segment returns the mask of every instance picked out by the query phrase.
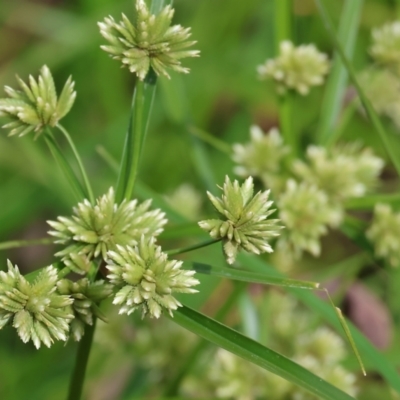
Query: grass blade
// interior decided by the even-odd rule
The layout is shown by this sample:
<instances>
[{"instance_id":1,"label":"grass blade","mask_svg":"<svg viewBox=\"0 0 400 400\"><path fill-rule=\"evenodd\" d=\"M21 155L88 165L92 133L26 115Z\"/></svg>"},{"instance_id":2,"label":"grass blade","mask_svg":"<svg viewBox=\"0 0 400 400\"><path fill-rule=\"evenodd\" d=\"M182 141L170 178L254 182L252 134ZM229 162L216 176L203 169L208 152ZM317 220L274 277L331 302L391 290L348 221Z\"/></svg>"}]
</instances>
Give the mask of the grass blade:
<instances>
[{"instance_id":1,"label":"grass blade","mask_svg":"<svg viewBox=\"0 0 400 400\"><path fill-rule=\"evenodd\" d=\"M174 312L174 318L171 319L183 327L222 348L259 366L287 380L304 388L314 394L320 399L341 400L349 400L353 398L294 362L268 348L230 328L190 308L183 306Z\"/></svg>"},{"instance_id":2,"label":"grass blade","mask_svg":"<svg viewBox=\"0 0 400 400\"><path fill-rule=\"evenodd\" d=\"M347 79L348 75L346 69L341 60L339 54L335 53L333 64L327 83L321 109L321 115L317 130L319 144L326 145L333 141L334 132L334 128L339 115L347 83ZM346 0L341 16L338 33L338 39L343 46L343 51L350 60L353 53L358 29L363 0Z\"/></svg>"},{"instance_id":3,"label":"grass blade","mask_svg":"<svg viewBox=\"0 0 400 400\"><path fill-rule=\"evenodd\" d=\"M353 324L347 321L350 332L359 351L362 355L366 368L370 367L373 370L379 372L393 389L400 392L400 381L398 373L396 369L369 341ZM304 304L330 324L339 332L343 329L337 317L336 313L331 306L309 291L295 288L288 288L287 290L294 295ZM249 255L241 254L238 258L242 263L254 271L267 273L272 276L283 277L283 274L274 269L273 267L263 261Z\"/></svg>"},{"instance_id":4,"label":"grass blade","mask_svg":"<svg viewBox=\"0 0 400 400\"><path fill-rule=\"evenodd\" d=\"M268 276L264 273L257 273L244 270L229 268L214 267L210 265L201 263L194 262L190 264L190 268L199 273L208 274L216 277L223 278L251 283L258 283L277 286L307 289L314 290L319 288L319 283L296 280L279 277Z\"/></svg>"}]
</instances>

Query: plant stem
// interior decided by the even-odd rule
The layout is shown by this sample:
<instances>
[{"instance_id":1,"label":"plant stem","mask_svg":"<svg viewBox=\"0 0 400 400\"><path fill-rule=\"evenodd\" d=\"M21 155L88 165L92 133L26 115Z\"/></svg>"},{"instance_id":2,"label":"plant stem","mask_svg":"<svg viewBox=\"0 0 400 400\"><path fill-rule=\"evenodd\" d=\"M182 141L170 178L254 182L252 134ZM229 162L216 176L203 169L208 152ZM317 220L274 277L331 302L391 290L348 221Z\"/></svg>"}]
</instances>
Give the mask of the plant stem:
<instances>
[{"instance_id":1,"label":"plant stem","mask_svg":"<svg viewBox=\"0 0 400 400\"><path fill-rule=\"evenodd\" d=\"M92 325L87 325L85 329L85 333L82 339L79 343L77 353L74 370L71 379L69 389L68 400L80 400L82 393L85 377L86 369L88 361L94 334L96 323L96 318L94 318Z\"/></svg>"},{"instance_id":2,"label":"plant stem","mask_svg":"<svg viewBox=\"0 0 400 400\"><path fill-rule=\"evenodd\" d=\"M78 152L72 139L68 132L62 125L58 124L55 126L62 132L70 146L77 162L83 181L85 185L88 197L91 203L94 204L95 201L92 189L88 178L83 164Z\"/></svg>"},{"instance_id":3,"label":"plant stem","mask_svg":"<svg viewBox=\"0 0 400 400\"><path fill-rule=\"evenodd\" d=\"M54 158L64 174L70 185L74 193L78 200L83 200L86 196L85 192L70 165L66 159L63 153L49 131L47 131L44 136L44 138Z\"/></svg>"},{"instance_id":4,"label":"plant stem","mask_svg":"<svg viewBox=\"0 0 400 400\"><path fill-rule=\"evenodd\" d=\"M40 238L42 239L24 240L20 240L8 241L0 243L0 250L4 250L13 248L26 247L38 245L48 245L53 244L54 240L50 238Z\"/></svg>"},{"instance_id":5,"label":"plant stem","mask_svg":"<svg viewBox=\"0 0 400 400\"><path fill-rule=\"evenodd\" d=\"M188 125L187 129L188 129L189 133L197 137L205 142L209 144L214 148L218 150L223 153L230 155L232 151L230 145L207 132L192 125Z\"/></svg>"},{"instance_id":6,"label":"plant stem","mask_svg":"<svg viewBox=\"0 0 400 400\"><path fill-rule=\"evenodd\" d=\"M222 240L220 239L212 239L207 241L183 248L173 249L166 252L169 255L175 255L182 254L188 252L208 246L218 242Z\"/></svg>"}]
</instances>

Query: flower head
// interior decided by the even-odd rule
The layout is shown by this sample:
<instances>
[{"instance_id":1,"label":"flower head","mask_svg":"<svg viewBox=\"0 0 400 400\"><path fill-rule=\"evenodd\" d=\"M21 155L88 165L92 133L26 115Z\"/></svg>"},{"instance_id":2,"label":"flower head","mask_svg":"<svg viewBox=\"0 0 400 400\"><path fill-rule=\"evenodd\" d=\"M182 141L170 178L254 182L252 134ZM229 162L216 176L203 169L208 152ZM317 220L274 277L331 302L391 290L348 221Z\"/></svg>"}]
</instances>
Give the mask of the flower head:
<instances>
[{"instance_id":1,"label":"flower head","mask_svg":"<svg viewBox=\"0 0 400 400\"><path fill-rule=\"evenodd\" d=\"M58 221L47 221L54 230L48 233L56 238L55 243L64 244L65 248L55 255L62 258L63 262L77 273L87 273L91 259L101 256L105 261L108 250L115 249L117 245L127 245L132 246L136 245L142 235L148 237L157 235L161 233L166 222L165 214L158 209L150 211L151 199L139 204L136 200L130 201L124 200L120 205L116 204L114 191L111 187L108 192L97 200L95 206L86 200L76 206L73 210L74 215L70 217L58 217Z\"/></svg>"},{"instance_id":2,"label":"flower head","mask_svg":"<svg viewBox=\"0 0 400 400\"><path fill-rule=\"evenodd\" d=\"M382 159L374 155L372 151L367 148L363 149L359 141L342 146L338 146L329 150L323 147L315 146L309 146L307 152L308 164L300 160L294 161L294 171L296 175L326 192L331 199L341 200L353 197L360 197L376 186L378 178L383 168L384 164Z\"/></svg>"},{"instance_id":3,"label":"flower head","mask_svg":"<svg viewBox=\"0 0 400 400\"><path fill-rule=\"evenodd\" d=\"M329 69L329 63L326 54L319 52L313 44L295 47L291 41L283 41L280 45L280 53L278 57L274 59L268 60L257 68L260 79L273 79L277 84L278 92L285 93L287 89L294 89L302 95L307 95L312 86L322 85L324 81L324 77L327 73Z\"/></svg>"},{"instance_id":4,"label":"flower head","mask_svg":"<svg viewBox=\"0 0 400 400\"><path fill-rule=\"evenodd\" d=\"M8 260L8 272L0 271L0 328L10 321L17 330L18 334L24 343L32 340L36 348L40 348L41 342L49 348L55 339L63 341L67 340L70 322L74 318L70 306L74 300L66 295L61 295L56 292L58 276L57 271L53 266L49 266L41 271L32 284L21 275L17 266L13 266Z\"/></svg>"},{"instance_id":5,"label":"flower head","mask_svg":"<svg viewBox=\"0 0 400 400\"><path fill-rule=\"evenodd\" d=\"M280 189L282 178L282 162L284 158L289 152L289 148L285 146L279 132L276 128L271 129L266 135L258 126L253 125L250 129L250 134L251 142L244 144L234 144L233 149L233 159L238 165L234 170L236 174L243 177L254 176L259 177L263 182L266 187L272 188L274 192Z\"/></svg>"},{"instance_id":6,"label":"flower head","mask_svg":"<svg viewBox=\"0 0 400 400\"><path fill-rule=\"evenodd\" d=\"M382 27L376 28L372 31L372 45L370 51L370 53L375 60L380 63L394 68L396 71L400 71L400 24L399 20L394 22L385 24Z\"/></svg>"},{"instance_id":7,"label":"flower head","mask_svg":"<svg viewBox=\"0 0 400 400\"><path fill-rule=\"evenodd\" d=\"M151 67L159 75L169 76L166 70L170 68L176 72L188 73L189 69L181 66L180 58L195 57L199 55L199 51L186 49L197 42L188 40L191 34L189 28L184 28L179 25L170 26L174 12L171 6L164 7L158 15L151 14L144 0L136 0L136 19L133 24L123 13L121 22L117 22L110 16L103 21L98 23L102 36L111 44L100 46L103 50L111 54L113 58L119 60L128 67L131 72L136 73L140 80L144 80Z\"/></svg>"},{"instance_id":8,"label":"flower head","mask_svg":"<svg viewBox=\"0 0 400 400\"><path fill-rule=\"evenodd\" d=\"M386 116L391 119L398 129L400 126L400 79L391 71L387 69L370 69L363 72L360 76L360 83L364 90L366 95L372 104L375 110L380 114ZM362 110L365 110L361 107Z\"/></svg>"},{"instance_id":9,"label":"flower head","mask_svg":"<svg viewBox=\"0 0 400 400\"><path fill-rule=\"evenodd\" d=\"M222 198L218 198L207 192L209 198L215 208L225 219L212 219L199 222L199 226L203 229L209 232L210 236L216 239L222 239L224 243L224 250L228 263L232 264L235 260L239 248L242 248L249 252L257 254L273 251L268 240L279 235L280 228L278 219L267 219L275 210L269 209L273 202L268 200L269 195L269 191L261 192L253 195L254 190L253 179L251 176L240 186L237 180L232 183L227 175L224 184Z\"/></svg>"},{"instance_id":10,"label":"flower head","mask_svg":"<svg viewBox=\"0 0 400 400\"><path fill-rule=\"evenodd\" d=\"M376 256L386 259L392 267L396 267L400 266L400 212L394 212L389 205L380 203L375 206L372 224L366 233L367 238L373 243Z\"/></svg>"},{"instance_id":11,"label":"flower head","mask_svg":"<svg viewBox=\"0 0 400 400\"><path fill-rule=\"evenodd\" d=\"M71 324L71 334L75 341L80 341L84 333L85 324L92 325L94 316L105 321L105 317L98 306L99 303L111 295L113 288L111 284L108 284L101 280L91 283L86 277L75 282L67 279L60 280L57 284L58 293L69 296L74 300L72 307L75 317Z\"/></svg>"},{"instance_id":12,"label":"flower head","mask_svg":"<svg viewBox=\"0 0 400 400\"><path fill-rule=\"evenodd\" d=\"M39 77L37 81L30 75L28 85L21 78L17 77L20 86L22 90L15 90L10 87L6 86L5 91L10 98L0 99L0 116L6 116L12 120L2 127L6 129L11 129L9 135L14 135L23 136L34 130L37 137L46 126L54 127L70 110L74 102L77 93L73 89L75 85L70 76L66 82L59 98L57 96L54 81L50 71L48 67L45 65L41 68Z\"/></svg>"},{"instance_id":13,"label":"flower head","mask_svg":"<svg viewBox=\"0 0 400 400\"><path fill-rule=\"evenodd\" d=\"M198 291L191 287L200 283L193 277L195 271L181 270L182 261L168 260L167 254L162 252L161 246L156 246L154 236L149 239L142 236L138 245L134 248L127 246L117 246L116 251L108 251L107 269L111 272L108 276L112 284L121 287L114 299L113 304L121 305L120 314L130 314L138 308L142 308L142 317L148 314L152 317L159 318L164 308L172 317L172 311L182 305L173 297L171 293L194 293Z\"/></svg>"},{"instance_id":14,"label":"flower head","mask_svg":"<svg viewBox=\"0 0 400 400\"><path fill-rule=\"evenodd\" d=\"M330 203L327 195L316 187L305 182L299 184L295 181L291 179L287 183L286 191L280 197L278 204L280 210L279 215L287 229L279 242L279 247L284 248L286 252L291 249L293 254L297 259L301 254L305 249L315 256L320 255L320 237L327 233L327 226L335 227L339 224L342 218L342 211L338 206L334 206Z\"/></svg>"}]
</instances>

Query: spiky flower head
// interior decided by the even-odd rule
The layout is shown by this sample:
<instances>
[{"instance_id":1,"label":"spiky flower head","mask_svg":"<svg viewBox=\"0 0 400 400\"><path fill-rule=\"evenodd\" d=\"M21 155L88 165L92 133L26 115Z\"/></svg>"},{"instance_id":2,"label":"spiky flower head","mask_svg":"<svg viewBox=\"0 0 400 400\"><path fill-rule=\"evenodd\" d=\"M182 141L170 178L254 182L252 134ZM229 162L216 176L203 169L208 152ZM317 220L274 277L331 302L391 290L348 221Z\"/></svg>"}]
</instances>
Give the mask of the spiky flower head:
<instances>
[{"instance_id":1,"label":"spiky flower head","mask_svg":"<svg viewBox=\"0 0 400 400\"><path fill-rule=\"evenodd\" d=\"M42 343L48 347L56 340L66 341L68 336L69 329L69 325L74 316L71 311L70 306L74 300L66 295L61 295L56 292L58 276L57 270L52 266L43 269L36 278L32 284L20 273L18 267L13 265L8 260L8 272L0 271L0 329L6 325L11 320L21 339L25 344L31 339L36 348L40 348Z\"/></svg>"},{"instance_id":2,"label":"spiky flower head","mask_svg":"<svg viewBox=\"0 0 400 400\"><path fill-rule=\"evenodd\" d=\"M114 299L113 304L121 305L120 314L130 314L141 307L143 317L148 314L152 317L159 318L163 310L167 310L172 317L172 311L182 305L171 293L194 293L198 291L192 288L200 282L193 277L195 271L181 269L182 261L168 260L167 254L162 252L161 247L156 245L154 236L148 239L143 235L138 245L133 248L129 246L117 246L116 251L108 251L107 269L111 272L108 276L112 284L121 287Z\"/></svg>"},{"instance_id":3,"label":"spiky flower head","mask_svg":"<svg viewBox=\"0 0 400 400\"><path fill-rule=\"evenodd\" d=\"M233 171L238 175L244 177L252 176L260 178L266 187L272 188L274 193L281 190L282 182L282 162L284 158L290 151L288 147L284 145L283 141L278 129L272 128L266 135L259 126L253 125L250 129L250 142L245 144L233 144L233 160L238 164Z\"/></svg>"},{"instance_id":4,"label":"spiky flower head","mask_svg":"<svg viewBox=\"0 0 400 400\"><path fill-rule=\"evenodd\" d=\"M74 271L82 274L88 271L91 259L102 257L104 261L108 250L115 249L117 244L135 246L143 234L147 237L155 236L161 233L166 222L165 214L158 209L149 211L151 200L138 204L137 200L129 201L125 200L120 204L115 203L115 191L111 187L108 192L97 200L94 206L86 199L73 208L73 217L58 217L56 221L48 221L49 225L54 229L48 233L57 238L54 242L67 246L55 255L61 257L64 263Z\"/></svg>"},{"instance_id":5,"label":"spiky flower head","mask_svg":"<svg viewBox=\"0 0 400 400\"><path fill-rule=\"evenodd\" d=\"M369 69L360 74L359 82L363 88L366 95L372 104L374 108L378 113L391 119L398 129L400 126L400 80L398 76L388 69ZM360 109L364 112L364 108L360 105Z\"/></svg>"},{"instance_id":6,"label":"spiky flower head","mask_svg":"<svg viewBox=\"0 0 400 400\"><path fill-rule=\"evenodd\" d=\"M218 198L207 192L209 198L215 208L223 217L223 219L212 219L199 222L199 226L210 233L211 238L222 239L224 243L224 250L228 264L232 264L235 260L239 249L242 248L247 251L256 254L273 251L269 243L270 239L279 235L280 227L278 219L267 219L275 210L270 208L273 202L268 200L270 191L259 192L254 195L254 189L253 178L250 177L240 186L237 180L232 183L227 175L222 189L223 193L222 197Z\"/></svg>"},{"instance_id":7,"label":"spiky flower head","mask_svg":"<svg viewBox=\"0 0 400 400\"><path fill-rule=\"evenodd\" d=\"M280 94L284 94L289 89L295 90L302 95L307 95L311 87L323 84L325 76L328 72L329 68L329 62L326 54L319 52L316 47L312 44L295 47L291 41L284 41L280 43L280 53L277 58L268 60L257 68L260 79L273 79L277 85L277 89Z\"/></svg>"},{"instance_id":8,"label":"spiky flower head","mask_svg":"<svg viewBox=\"0 0 400 400\"><path fill-rule=\"evenodd\" d=\"M342 216L342 211L340 207L331 204L326 193L320 190L314 185L303 182L299 184L291 178L287 183L286 191L281 196L278 202L279 210L279 216L286 227L285 234L280 240L279 245L287 250L292 250L292 254L297 258L301 256L303 249L315 256L319 256L320 252L320 237L327 233L328 226L335 227L341 222Z\"/></svg>"},{"instance_id":9,"label":"spiky flower head","mask_svg":"<svg viewBox=\"0 0 400 400\"><path fill-rule=\"evenodd\" d=\"M37 81L30 75L28 84L24 82L21 78L17 77L21 90L15 90L5 85L5 91L10 98L0 99L0 116L8 117L12 121L3 126L4 129L10 129L9 135L23 136L34 130L37 138L46 126L54 127L70 110L74 102L77 93L73 89L75 85L70 76L66 82L59 98L57 96L55 85L52 75L48 67L45 64L41 69Z\"/></svg>"},{"instance_id":10,"label":"spiky flower head","mask_svg":"<svg viewBox=\"0 0 400 400\"><path fill-rule=\"evenodd\" d=\"M80 341L84 333L85 324L92 325L94 316L104 321L107 320L97 304L111 295L113 290L113 286L101 280L90 282L86 277L75 282L68 279L63 279L57 282L58 293L69 296L74 300L73 302L72 309L75 317L71 324L70 332L75 341Z\"/></svg>"},{"instance_id":11,"label":"spiky flower head","mask_svg":"<svg viewBox=\"0 0 400 400\"><path fill-rule=\"evenodd\" d=\"M345 145L337 146L329 150L323 147L313 145L308 147L307 154L308 164L298 159L294 163L294 171L296 175L326 192L331 199L341 200L353 197L358 197L362 196L377 185L378 178L383 168L384 164L382 159L374 155L372 151L368 148L363 149L360 142L353 142Z\"/></svg>"},{"instance_id":12,"label":"spiky flower head","mask_svg":"<svg viewBox=\"0 0 400 400\"><path fill-rule=\"evenodd\" d=\"M151 67L159 75L170 77L166 70L169 68L177 72L188 73L189 69L181 66L180 58L195 57L199 55L199 51L186 49L197 42L188 40L191 34L189 28L184 28L179 25L171 25L174 9L169 5L163 8L158 15L151 14L144 0L136 0L136 20L132 23L123 13L121 22L117 22L110 16L98 23L101 35L111 44L100 46L103 50L111 54L113 58L121 61L132 73L136 73L139 79L143 81Z\"/></svg>"},{"instance_id":13,"label":"spiky flower head","mask_svg":"<svg viewBox=\"0 0 400 400\"><path fill-rule=\"evenodd\" d=\"M385 24L381 27L373 29L372 34L372 45L370 51L370 53L377 62L393 68L396 72L400 72L400 24L399 20L394 22Z\"/></svg>"},{"instance_id":14,"label":"spiky flower head","mask_svg":"<svg viewBox=\"0 0 400 400\"><path fill-rule=\"evenodd\" d=\"M372 223L366 234L367 238L371 241L374 246L376 256L385 259L393 267L400 267L400 212L394 212L388 204L379 203L375 206Z\"/></svg>"}]
</instances>

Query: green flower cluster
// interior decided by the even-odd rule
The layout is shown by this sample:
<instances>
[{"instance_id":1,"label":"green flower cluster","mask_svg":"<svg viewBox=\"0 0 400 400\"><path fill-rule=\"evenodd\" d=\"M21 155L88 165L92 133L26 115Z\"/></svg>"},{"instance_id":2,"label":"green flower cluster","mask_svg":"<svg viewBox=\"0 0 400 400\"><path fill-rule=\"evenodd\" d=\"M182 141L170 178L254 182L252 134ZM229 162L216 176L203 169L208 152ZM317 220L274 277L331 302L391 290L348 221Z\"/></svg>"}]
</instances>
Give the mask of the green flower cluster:
<instances>
[{"instance_id":1,"label":"green flower cluster","mask_svg":"<svg viewBox=\"0 0 400 400\"><path fill-rule=\"evenodd\" d=\"M399 20L394 22L385 24L382 27L376 28L372 31L372 45L370 51L370 53L375 60L380 64L393 68L395 72L400 72L400 24Z\"/></svg>"},{"instance_id":2,"label":"green flower cluster","mask_svg":"<svg viewBox=\"0 0 400 400\"><path fill-rule=\"evenodd\" d=\"M373 218L371 225L366 233L367 238L373 243L376 256L387 260L392 267L400 267L400 212L394 212L390 206L386 204L379 203L375 206Z\"/></svg>"},{"instance_id":3,"label":"green flower cluster","mask_svg":"<svg viewBox=\"0 0 400 400\"><path fill-rule=\"evenodd\" d=\"M113 188L109 188L108 193L98 198L94 206L87 199L73 209L74 216L70 217L58 217L56 221L48 221L49 225L54 229L48 233L56 238L55 243L65 245L64 249L55 254L61 258L64 264L76 272L82 274L88 272L92 260L101 256L104 261L107 256L107 251L115 249L117 245L123 246L127 245L132 246L137 244L142 235L149 237L156 236L161 233L166 222L165 214L158 209L149 211L151 200L138 204L137 200L129 201L125 200L120 204L115 204L115 194Z\"/></svg>"},{"instance_id":4,"label":"green flower cluster","mask_svg":"<svg viewBox=\"0 0 400 400\"><path fill-rule=\"evenodd\" d=\"M71 307L73 300L70 296L57 293L57 287L58 275L57 271L54 267L50 266L42 270L32 284L25 277L21 275L17 266L13 266L8 260L8 272L0 271L0 329L4 327L10 321L16 329L22 341L25 343L31 340L36 348L40 348L42 343L48 347L56 340L66 341L68 337L70 323L74 317Z\"/></svg>"},{"instance_id":5,"label":"green flower cluster","mask_svg":"<svg viewBox=\"0 0 400 400\"><path fill-rule=\"evenodd\" d=\"M116 251L108 251L107 269L111 272L108 276L112 284L120 288L115 296L113 304L121 305L120 314L130 314L141 307L143 317L148 314L152 317L159 318L163 309L167 310L172 317L172 311L181 306L180 302L173 297L171 293L193 293L198 292L191 287L200 283L193 277L195 271L181 269L182 261L168 260L167 254L163 253L160 246L156 246L154 237L148 238L142 236L139 244L134 248L127 246L117 246Z\"/></svg>"},{"instance_id":6,"label":"green flower cluster","mask_svg":"<svg viewBox=\"0 0 400 400\"><path fill-rule=\"evenodd\" d=\"M133 24L123 13L121 22L117 22L110 16L103 21L98 23L102 36L111 44L100 46L103 50L109 53L113 58L122 62L132 73L136 73L139 79L143 81L151 67L159 75L170 77L166 70L169 68L177 72L188 73L189 69L181 66L180 59L188 57L196 57L200 54L198 50L186 50L197 42L188 40L191 34L189 28L184 28L179 25L170 26L174 12L172 6L165 6L158 15L151 14L144 0L136 0L136 19Z\"/></svg>"},{"instance_id":7,"label":"green flower cluster","mask_svg":"<svg viewBox=\"0 0 400 400\"><path fill-rule=\"evenodd\" d=\"M269 240L279 235L281 227L278 219L267 219L275 210L269 208L274 202L268 201L269 191L259 192L254 195L254 186L252 177L250 177L240 186L237 180L232 183L227 175L224 184L222 198L218 198L207 192L209 198L215 208L223 217L223 219L212 219L199 222L199 226L208 232L212 238L221 239L224 243L224 251L228 263L231 264L235 261L238 250L241 248L249 252L256 254L273 251L269 243Z\"/></svg>"},{"instance_id":8,"label":"green flower cluster","mask_svg":"<svg viewBox=\"0 0 400 400\"><path fill-rule=\"evenodd\" d=\"M285 183L283 162L286 156L290 151L288 147L284 145L283 140L277 128L271 129L266 135L258 126L254 125L250 127L250 142L243 144L238 143L233 145L233 153L232 158L237 164L234 171L238 176L245 177L251 176L260 178L265 186L271 189L275 195L282 190Z\"/></svg>"},{"instance_id":9,"label":"green flower cluster","mask_svg":"<svg viewBox=\"0 0 400 400\"><path fill-rule=\"evenodd\" d=\"M0 99L0 116L7 116L12 121L3 126L4 129L10 129L9 135L23 136L34 130L37 138L46 126L53 127L70 111L76 97L76 93L73 89L75 85L70 76L66 82L59 98L57 96L54 81L48 66L44 65L41 69L37 82L32 76L29 76L29 84L27 84L21 79L17 77L20 86L22 90L15 90L10 87L6 86L5 91L10 98Z\"/></svg>"},{"instance_id":10,"label":"green flower cluster","mask_svg":"<svg viewBox=\"0 0 400 400\"><path fill-rule=\"evenodd\" d=\"M328 72L329 68L329 62L326 54L320 53L313 44L295 47L291 41L284 41L280 43L280 53L278 57L274 59L268 60L257 68L260 79L273 79L277 85L277 89L280 94L284 94L289 89L295 90L302 95L307 95L312 86L322 85L324 81L325 76Z\"/></svg>"},{"instance_id":11,"label":"green flower cluster","mask_svg":"<svg viewBox=\"0 0 400 400\"><path fill-rule=\"evenodd\" d=\"M303 249L315 256L319 256L321 251L320 244L320 237L327 233L328 227L337 227L340 223L342 219L342 208L331 203L327 194L316 186L307 182L297 183L294 179L287 180L287 186L285 191L280 197L277 203L280 211L279 216L284 224L287 228L279 240L277 245L283 250L287 250L297 258L301 256Z\"/></svg>"},{"instance_id":12,"label":"green flower cluster","mask_svg":"<svg viewBox=\"0 0 400 400\"><path fill-rule=\"evenodd\" d=\"M300 160L295 161L294 166L294 173L300 178L312 184L314 184L327 193L330 199L343 200L353 197L359 197L364 195L377 185L378 178L383 168L384 164L382 159L374 155L370 149L366 148L363 149L360 142L353 142L345 145L333 147L330 151L323 147L315 146L309 146L307 150L307 163Z\"/></svg>"},{"instance_id":13,"label":"green flower cluster","mask_svg":"<svg viewBox=\"0 0 400 400\"><path fill-rule=\"evenodd\" d=\"M98 305L101 301L109 297L113 291L113 286L101 280L98 280L92 283L86 277L75 282L68 279L58 280L57 287L59 294L70 296L73 300L72 309L74 314L74 318L70 326L70 333L75 341L80 341L84 333L85 324L89 325L93 325L94 317L107 321L104 315L101 311Z\"/></svg>"}]
</instances>

